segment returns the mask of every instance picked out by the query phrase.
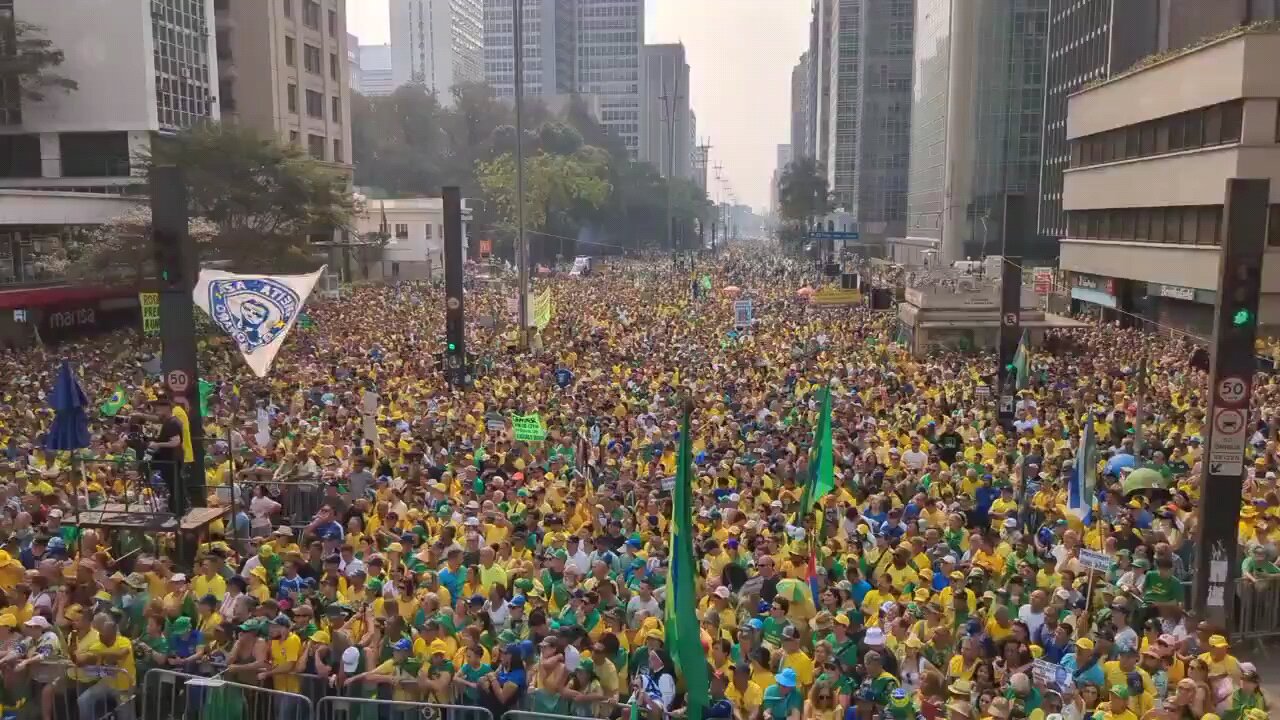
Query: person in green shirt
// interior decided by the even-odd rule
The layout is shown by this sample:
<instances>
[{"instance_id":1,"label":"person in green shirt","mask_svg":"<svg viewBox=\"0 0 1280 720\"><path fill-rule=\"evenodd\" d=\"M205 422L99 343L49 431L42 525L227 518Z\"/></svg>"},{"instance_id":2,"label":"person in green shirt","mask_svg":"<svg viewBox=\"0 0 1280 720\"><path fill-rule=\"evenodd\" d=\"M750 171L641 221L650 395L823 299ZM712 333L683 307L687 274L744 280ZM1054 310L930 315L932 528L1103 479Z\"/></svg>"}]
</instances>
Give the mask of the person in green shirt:
<instances>
[{"instance_id":1,"label":"person in green shirt","mask_svg":"<svg viewBox=\"0 0 1280 720\"><path fill-rule=\"evenodd\" d=\"M1259 545L1251 548L1249 555L1242 561L1241 566L1242 578L1258 584L1265 582L1269 576L1280 574L1280 568L1267 558L1266 548Z\"/></svg>"},{"instance_id":2,"label":"person in green shirt","mask_svg":"<svg viewBox=\"0 0 1280 720\"><path fill-rule=\"evenodd\" d=\"M1144 579L1142 599L1144 606L1156 608L1160 612L1171 611L1182 607L1185 593L1182 583L1173 574L1173 563L1171 559L1158 557L1155 562L1156 568L1147 572Z\"/></svg>"},{"instance_id":3,"label":"person in green shirt","mask_svg":"<svg viewBox=\"0 0 1280 720\"><path fill-rule=\"evenodd\" d=\"M764 643L774 649L781 647L781 641L784 628L790 625L787 615L790 609L790 604L785 598L775 597L773 603L766 608L768 614L763 620L762 634ZM766 604L762 603L762 607Z\"/></svg>"},{"instance_id":4,"label":"person in green shirt","mask_svg":"<svg viewBox=\"0 0 1280 720\"><path fill-rule=\"evenodd\" d=\"M136 668L139 677L144 676L148 670L166 666L169 652L169 645L164 630L164 620L158 616L152 616L146 619L145 629L133 644L135 656Z\"/></svg>"},{"instance_id":5,"label":"person in green shirt","mask_svg":"<svg viewBox=\"0 0 1280 720\"><path fill-rule=\"evenodd\" d=\"M463 687L462 694L466 705L478 705L481 697L478 685L479 679L492 671L492 667L487 663L482 662L482 646L476 645L469 648L466 653L466 661L458 671L458 675L455 679Z\"/></svg>"}]
</instances>

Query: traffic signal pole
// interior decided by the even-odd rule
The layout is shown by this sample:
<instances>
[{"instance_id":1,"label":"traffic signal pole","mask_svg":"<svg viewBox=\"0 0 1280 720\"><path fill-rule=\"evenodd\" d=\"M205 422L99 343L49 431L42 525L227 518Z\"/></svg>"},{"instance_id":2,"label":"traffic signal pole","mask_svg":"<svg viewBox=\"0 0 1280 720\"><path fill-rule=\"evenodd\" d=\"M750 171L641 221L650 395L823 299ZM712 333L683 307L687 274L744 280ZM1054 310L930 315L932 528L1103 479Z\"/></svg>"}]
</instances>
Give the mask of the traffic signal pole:
<instances>
[{"instance_id":1,"label":"traffic signal pole","mask_svg":"<svg viewBox=\"0 0 1280 720\"><path fill-rule=\"evenodd\" d=\"M1206 452L1202 458L1192 599L1194 610L1225 633L1229 633L1234 618L1235 586L1240 571L1237 553L1246 447L1252 423L1250 404L1253 380L1257 365L1255 347L1261 276L1269 199L1269 179L1228 179L1223 221L1224 232L1215 311L1215 323L1210 368L1209 421L1206 425Z\"/></svg>"},{"instance_id":2,"label":"traffic signal pole","mask_svg":"<svg viewBox=\"0 0 1280 720\"><path fill-rule=\"evenodd\" d=\"M444 251L446 300L445 317L446 321L445 376L453 387L462 387L469 383L469 370L466 360L463 261L461 196L459 187L443 187Z\"/></svg>"},{"instance_id":3,"label":"traffic signal pole","mask_svg":"<svg viewBox=\"0 0 1280 720\"><path fill-rule=\"evenodd\" d=\"M1022 333L1020 321L1021 297L1021 240L1026 230L1026 197L1020 194L1005 194L1003 245L1000 278L1000 323L998 341L997 390L997 415L1000 425L1008 431L1012 429L1015 416L1016 376L1013 367L1013 361Z\"/></svg>"}]
</instances>

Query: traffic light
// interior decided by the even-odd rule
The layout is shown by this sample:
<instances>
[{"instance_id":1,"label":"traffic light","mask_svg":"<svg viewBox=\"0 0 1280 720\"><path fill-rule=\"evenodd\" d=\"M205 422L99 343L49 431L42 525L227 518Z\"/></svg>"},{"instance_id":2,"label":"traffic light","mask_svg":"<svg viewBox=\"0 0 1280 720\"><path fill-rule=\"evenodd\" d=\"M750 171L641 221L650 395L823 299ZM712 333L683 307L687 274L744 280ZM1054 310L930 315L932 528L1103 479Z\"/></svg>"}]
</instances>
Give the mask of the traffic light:
<instances>
[{"instance_id":1,"label":"traffic light","mask_svg":"<svg viewBox=\"0 0 1280 720\"><path fill-rule=\"evenodd\" d=\"M457 343L451 341L447 343L447 351L451 353L455 352L457 349Z\"/></svg>"},{"instance_id":2,"label":"traffic light","mask_svg":"<svg viewBox=\"0 0 1280 720\"><path fill-rule=\"evenodd\" d=\"M1250 310L1241 308L1235 311L1232 317L1234 326L1239 327L1245 326L1253 322L1253 315Z\"/></svg>"}]
</instances>

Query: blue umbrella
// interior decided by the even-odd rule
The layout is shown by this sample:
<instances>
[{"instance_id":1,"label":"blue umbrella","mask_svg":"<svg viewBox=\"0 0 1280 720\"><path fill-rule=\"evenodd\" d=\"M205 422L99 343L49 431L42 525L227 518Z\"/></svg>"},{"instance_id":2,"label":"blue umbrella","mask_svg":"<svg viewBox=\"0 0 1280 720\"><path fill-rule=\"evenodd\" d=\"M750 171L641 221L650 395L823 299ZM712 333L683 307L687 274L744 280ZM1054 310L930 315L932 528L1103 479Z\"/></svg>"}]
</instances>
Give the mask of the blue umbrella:
<instances>
[{"instance_id":1,"label":"blue umbrella","mask_svg":"<svg viewBox=\"0 0 1280 720\"><path fill-rule=\"evenodd\" d=\"M1104 469L1104 473L1118 476L1123 468L1132 468L1136 466L1136 458L1131 454L1117 454L1108 461Z\"/></svg>"},{"instance_id":2,"label":"blue umbrella","mask_svg":"<svg viewBox=\"0 0 1280 720\"><path fill-rule=\"evenodd\" d=\"M70 451L88 447L90 443L86 410L88 400L68 362L64 361L59 370L51 397L51 406L54 411L54 420L44 439L45 449Z\"/></svg>"}]
</instances>

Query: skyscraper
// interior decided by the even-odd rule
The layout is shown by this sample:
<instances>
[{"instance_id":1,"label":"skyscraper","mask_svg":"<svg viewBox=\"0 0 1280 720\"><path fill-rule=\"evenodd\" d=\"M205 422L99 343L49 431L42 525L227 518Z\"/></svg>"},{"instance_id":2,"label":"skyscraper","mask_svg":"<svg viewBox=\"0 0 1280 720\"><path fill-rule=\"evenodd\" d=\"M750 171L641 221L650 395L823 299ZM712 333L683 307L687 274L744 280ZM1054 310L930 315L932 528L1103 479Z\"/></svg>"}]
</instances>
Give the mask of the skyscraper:
<instances>
[{"instance_id":1,"label":"skyscraper","mask_svg":"<svg viewBox=\"0 0 1280 720\"><path fill-rule=\"evenodd\" d=\"M449 103L453 86L464 82L484 80L483 57L483 8L481 0L391 0L391 36L393 81L395 88L412 82L437 93L442 102Z\"/></svg>"},{"instance_id":2,"label":"skyscraper","mask_svg":"<svg viewBox=\"0 0 1280 720\"><path fill-rule=\"evenodd\" d=\"M576 63L575 0L523 0L524 17L523 36L524 64L524 92L526 96L571 94L576 92ZM500 97L514 96L513 0L484 0L484 77Z\"/></svg>"},{"instance_id":3,"label":"skyscraper","mask_svg":"<svg viewBox=\"0 0 1280 720\"><path fill-rule=\"evenodd\" d=\"M360 67L359 86L354 89L366 96L375 96L390 95L397 87L394 82L392 64L392 50L390 44L382 45L362 45L358 47L357 52Z\"/></svg>"},{"instance_id":4,"label":"skyscraper","mask_svg":"<svg viewBox=\"0 0 1280 720\"><path fill-rule=\"evenodd\" d=\"M577 92L599 96L602 124L621 138L633 157L638 157L642 129L641 109L642 101L640 60L644 36L645 0L577 0Z\"/></svg>"},{"instance_id":5,"label":"skyscraper","mask_svg":"<svg viewBox=\"0 0 1280 720\"><path fill-rule=\"evenodd\" d=\"M814 128L814 122L812 116L813 97L811 79L812 73L810 52L806 51L793 69L791 84L791 144L794 157L813 157L812 141Z\"/></svg>"},{"instance_id":6,"label":"skyscraper","mask_svg":"<svg viewBox=\"0 0 1280 720\"><path fill-rule=\"evenodd\" d=\"M684 46L680 44L643 45L642 54L642 82L643 112L640 124L641 130L638 158L653 165L665 177L671 176L689 178L692 174L693 151L691 127L689 72Z\"/></svg>"},{"instance_id":7,"label":"skyscraper","mask_svg":"<svg viewBox=\"0 0 1280 720\"><path fill-rule=\"evenodd\" d=\"M1070 160L1066 133L1067 97L1090 82L1104 80L1133 66L1138 60L1151 54L1184 47L1201 38L1256 21L1276 19L1280 6L1278 0L1104 0L1050 0L1041 179L1039 197L1038 227L1040 234L1054 239L1067 236L1067 222L1062 200L1064 173Z\"/></svg>"},{"instance_id":8,"label":"skyscraper","mask_svg":"<svg viewBox=\"0 0 1280 720\"><path fill-rule=\"evenodd\" d=\"M779 212L779 184L786 167L791 163L795 156L793 146L788 144L779 144L776 148L776 154L775 169L772 176L770 214L776 217Z\"/></svg>"},{"instance_id":9,"label":"skyscraper","mask_svg":"<svg viewBox=\"0 0 1280 720\"><path fill-rule=\"evenodd\" d=\"M1049 0L917 0L915 20L914 64L906 234L893 240L895 260L918 263L924 250L936 251L944 262L999 253L1003 245L1003 200L1006 193L1022 193L1033 199L1038 193L1048 11ZM1021 253L1034 255L1042 249L1032 242L1022 244Z\"/></svg>"}]
</instances>

